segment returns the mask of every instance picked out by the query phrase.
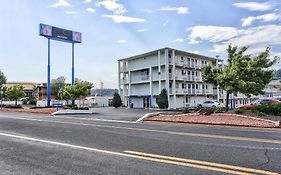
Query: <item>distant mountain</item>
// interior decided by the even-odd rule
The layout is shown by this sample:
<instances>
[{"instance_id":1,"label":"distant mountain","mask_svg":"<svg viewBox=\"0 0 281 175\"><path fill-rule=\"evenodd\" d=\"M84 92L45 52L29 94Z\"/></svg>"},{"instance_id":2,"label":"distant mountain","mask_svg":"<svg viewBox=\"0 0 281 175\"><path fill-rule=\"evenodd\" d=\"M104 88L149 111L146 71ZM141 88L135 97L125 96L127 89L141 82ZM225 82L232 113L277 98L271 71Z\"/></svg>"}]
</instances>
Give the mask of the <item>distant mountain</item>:
<instances>
[{"instance_id":1,"label":"distant mountain","mask_svg":"<svg viewBox=\"0 0 281 175\"><path fill-rule=\"evenodd\" d=\"M117 92L118 94L118 89L101 89L103 90L99 89L92 89L91 94L91 96L95 96L95 95L99 96L103 95L101 96L113 96L113 94Z\"/></svg>"}]
</instances>

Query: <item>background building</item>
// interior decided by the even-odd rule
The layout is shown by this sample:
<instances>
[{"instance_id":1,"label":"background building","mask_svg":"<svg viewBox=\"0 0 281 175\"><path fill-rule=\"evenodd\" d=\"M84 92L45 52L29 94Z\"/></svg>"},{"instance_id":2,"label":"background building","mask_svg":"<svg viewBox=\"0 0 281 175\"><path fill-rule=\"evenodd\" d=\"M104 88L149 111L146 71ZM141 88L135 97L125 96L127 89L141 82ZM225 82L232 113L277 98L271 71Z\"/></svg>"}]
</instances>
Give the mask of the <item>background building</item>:
<instances>
[{"instance_id":1,"label":"background building","mask_svg":"<svg viewBox=\"0 0 281 175\"><path fill-rule=\"evenodd\" d=\"M162 89L166 89L168 94L169 108L179 108L189 106L197 106L199 103L209 99L218 98L217 93L218 89L211 84L203 82L202 77L202 68L207 65L218 66L222 66L222 60L214 58L196 54L170 48L163 48L157 50L134 56L118 60L118 75L119 93L125 106L129 106L133 104L133 108L157 108L157 97L160 93Z\"/></svg>"},{"instance_id":2,"label":"background building","mask_svg":"<svg viewBox=\"0 0 281 175\"><path fill-rule=\"evenodd\" d=\"M7 82L5 85L5 87L9 88L10 87L18 85L22 85L24 88L25 97L30 97L28 98L32 97L32 94L35 87L35 83L31 82Z\"/></svg>"}]
</instances>

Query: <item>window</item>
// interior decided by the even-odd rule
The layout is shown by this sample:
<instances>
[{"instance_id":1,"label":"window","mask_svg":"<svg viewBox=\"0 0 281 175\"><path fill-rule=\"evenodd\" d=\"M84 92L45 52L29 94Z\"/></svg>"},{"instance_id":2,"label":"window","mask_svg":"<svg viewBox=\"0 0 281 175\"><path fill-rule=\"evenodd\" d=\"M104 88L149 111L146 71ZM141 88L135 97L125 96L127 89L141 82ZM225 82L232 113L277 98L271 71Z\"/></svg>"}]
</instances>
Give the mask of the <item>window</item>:
<instances>
[{"instance_id":1,"label":"window","mask_svg":"<svg viewBox=\"0 0 281 175\"><path fill-rule=\"evenodd\" d=\"M172 69L169 69L169 73L172 73Z\"/></svg>"},{"instance_id":2,"label":"window","mask_svg":"<svg viewBox=\"0 0 281 175\"><path fill-rule=\"evenodd\" d=\"M190 75L190 71L188 71L188 75Z\"/></svg>"},{"instance_id":3,"label":"window","mask_svg":"<svg viewBox=\"0 0 281 175\"><path fill-rule=\"evenodd\" d=\"M194 75L194 71L192 71L192 75Z\"/></svg>"},{"instance_id":4,"label":"window","mask_svg":"<svg viewBox=\"0 0 281 175\"><path fill-rule=\"evenodd\" d=\"M171 54L168 54L168 58L171 58Z\"/></svg>"},{"instance_id":5,"label":"window","mask_svg":"<svg viewBox=\"0 0 281 175\"><path fill-rule=\"evenodd\" d=\"M195 75L198 76L198 72L196 70Z\"/></svg>"},{"instance_id":6,"label":"window","mask_svg":"<svg viewBox=\"0 0 281 175\"><path fill-rule=\"evenodd\" d=\"M188 83L188 89L192 88L191 87L190 83L189 85Z\"/></svg>"},{"instance_id":7,"label":"window","mask_svg":"<svg viewBox=\"0 0 281 175\"><path fill-rule=\"evenodd\" d=\"M190 97L186 97L186 103L190 103Z\"/></svg>"},{"instance_id":8,"label":"window","mask_svg":"<svg viewBox=\"0 0 281 175\"><path fill-rule=\"evenodd\" d=\"M172 83L169 83L169 88L172 88Z\"/></svg>"},{"instance_id":9,"label":"window","mask_svg":"<svg viewBox=\"0 0 281 175\"><path fill-rule=\"evenodd\" d=\"M208 85L204 86L207 88L205 89L208 89Z\"/></svg>"},{"instance_id":10,"label":"window","mask_svg":"<svg viewBox=\"0 0 281 175\"><path fill-rule=\"evenodd\" d=\"M203 83L202 88L203 90L205 87Z\"/></svg>"},{"instance_id":11,"label":"window","mask_svg":"<svg viewBox=\"0 0 281 175\"><path fill-rule=\"evenodd\" d=\"M141 80L148 80L149 78L149 69L144 69L140 71L141 76Z\"/></svg>"},{"instance_id":12,"label":"window","mask_svg":"<svg viewBox=\"0 0 281 175\"><path fill-rule=\"evenodd\" d=\"M198 89L198 84L196 84L196 89Z\"/></svg>"},{"instance_id":13,"label":"window","mask_svg":"<svg viewBox=\"0 0 281 175\"><path fill-rule=\"evenodd\" d=\"M195 63L197 66L197 59L195 59Z\"/></svg>"},{"instance_id":14,"label":"window","mask_svg":"<svg viewBox=\"0 0 281 175\"><path fill-rule=\"evenodd\" d=\"M184 75L185 74L184 70L181 70L181 74Z\"/></svg>"},{"instance_id":15,"label":"window","mask_svg":"<svg viewBox=\"0 0 281 175\"><path fill-rule=\"evenodd\" d=\"M182 55L181 60L181 62L184 62L184 59Z\"/></svg>"},{"instance_id":16,"label":"window","mask_svg":"<svg viewBox=\"0 0 281 175\"><path fill-rule=\"evenodd\" d=\"M193 85L192 83L192 89L196 88L195 87L194 83Z\"/></svg>"},{"instance_id":17,"label":"window","mask_svg":"<svg viewBox=\"0 0 281 175\"><path fill-rule=\"evenodd\" d=\"M204 61L202 59L202 65L204 65Z\"/></svg>"},{"instance_id":18,"label":"window","mask_svg":"<svg viewBox=\"0 0 281 175\"><path fill-rule=\"evenodd\" d=\"M176 83L176 88L179 88L179 83Z\"/></svg>"}]
</instances>

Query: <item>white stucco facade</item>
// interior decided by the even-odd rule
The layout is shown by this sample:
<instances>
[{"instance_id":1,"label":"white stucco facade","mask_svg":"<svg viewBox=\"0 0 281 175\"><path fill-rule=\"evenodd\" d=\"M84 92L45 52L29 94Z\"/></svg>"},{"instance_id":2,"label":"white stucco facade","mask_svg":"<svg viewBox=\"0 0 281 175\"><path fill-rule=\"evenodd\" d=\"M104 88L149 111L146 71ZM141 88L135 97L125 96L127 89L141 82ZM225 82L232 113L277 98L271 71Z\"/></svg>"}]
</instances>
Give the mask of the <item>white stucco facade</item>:
<instances>
[{"instance_id":1,"label":"white stucco facade","mask_svg":"<svg viewBox=\"0 0 281 175\"><path fill-rule=\"evenodd\" d=\"M197 104L206 100L211 99L218 98L217 93L217 88L212 85L202 81L202 67L208 65L217 66L221 65L222 61L217 59L170 48L163 48L154 51L118 60L118 73L119 93L125 106L137 108L157 108L157 97L160 93L162 89L166 89L168 94L169 108L173 109L191 106L197 106Z\"/></svg>"}]
</instances>

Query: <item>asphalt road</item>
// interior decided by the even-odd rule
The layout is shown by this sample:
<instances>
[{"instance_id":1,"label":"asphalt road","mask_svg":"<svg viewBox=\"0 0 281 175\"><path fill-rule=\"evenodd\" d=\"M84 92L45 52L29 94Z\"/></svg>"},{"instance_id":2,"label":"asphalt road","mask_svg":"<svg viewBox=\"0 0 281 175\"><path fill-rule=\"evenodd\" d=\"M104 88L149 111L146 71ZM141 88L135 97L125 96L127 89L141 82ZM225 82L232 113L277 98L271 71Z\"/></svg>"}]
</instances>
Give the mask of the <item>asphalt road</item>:
<instances>
[{"instance_id":1,"label":"asphalt road","mask_svg":"<svg viewBox=\"0 0 281 175\"><path fill-rule=\"evenodd\" d=\"M281 174L281 129L263 129L204 126L200 125L166 124L145 123L145 124L114 122L106 122L73 118L54 117L35 114L9 113L0 112L0 174L5 175L62 174L80 175L89 174L131 174L148 175L201 174Z\"/></svg>"}]
</instances>

